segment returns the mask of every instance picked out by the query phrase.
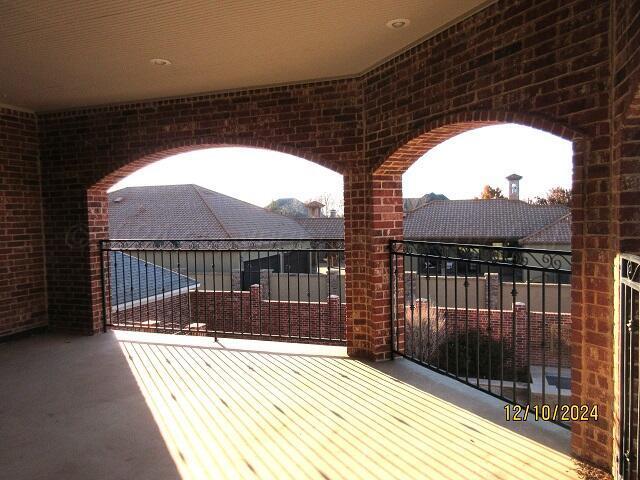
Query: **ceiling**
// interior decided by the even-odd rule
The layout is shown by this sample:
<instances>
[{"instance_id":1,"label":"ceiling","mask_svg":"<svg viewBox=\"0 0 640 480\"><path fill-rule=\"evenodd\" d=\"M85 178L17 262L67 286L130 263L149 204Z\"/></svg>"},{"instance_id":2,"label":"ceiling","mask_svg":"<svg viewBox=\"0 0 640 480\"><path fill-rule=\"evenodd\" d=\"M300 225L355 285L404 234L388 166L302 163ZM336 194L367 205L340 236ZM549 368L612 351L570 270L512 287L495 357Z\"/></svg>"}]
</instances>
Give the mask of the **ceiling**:
<instances>
[{"instance_id":1,"label":"ceiling","mask_svg":"<svg viewBox=\"0 0 640 480\"><path fill-rule=\"evenodd\" d=\"M102 104L357 75L432 33L487 4L486 0L140 0L0 0L0 103L38 111L46 111ZM390 29L384 24L395 18L408 18L411 22L402 29ZM150 64L153 58L169 59L172 65L162 66Z\"/></svg>"}]
</instances>

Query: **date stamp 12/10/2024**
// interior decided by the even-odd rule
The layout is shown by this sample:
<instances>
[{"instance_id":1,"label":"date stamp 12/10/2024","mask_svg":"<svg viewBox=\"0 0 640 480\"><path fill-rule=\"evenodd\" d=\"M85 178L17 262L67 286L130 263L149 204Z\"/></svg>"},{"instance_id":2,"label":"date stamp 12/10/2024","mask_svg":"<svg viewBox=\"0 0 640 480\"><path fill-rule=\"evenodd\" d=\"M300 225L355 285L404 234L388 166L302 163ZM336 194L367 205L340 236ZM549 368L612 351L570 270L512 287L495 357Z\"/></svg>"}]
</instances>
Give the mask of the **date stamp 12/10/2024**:
<instances>
[{"instance_id":1,"label":"date stamp 12/10/2024","mask_svg":"<svg viewBox=\"0 0 640 480\"><path fill-rule=\"evenodd\" d=\"M558 422L583 421L598 420L598 406L580 405L517 405L508 404L504 407L506 421L527 421L530 417L536 421L542 420Z\"/></svg>"}]
</instances>

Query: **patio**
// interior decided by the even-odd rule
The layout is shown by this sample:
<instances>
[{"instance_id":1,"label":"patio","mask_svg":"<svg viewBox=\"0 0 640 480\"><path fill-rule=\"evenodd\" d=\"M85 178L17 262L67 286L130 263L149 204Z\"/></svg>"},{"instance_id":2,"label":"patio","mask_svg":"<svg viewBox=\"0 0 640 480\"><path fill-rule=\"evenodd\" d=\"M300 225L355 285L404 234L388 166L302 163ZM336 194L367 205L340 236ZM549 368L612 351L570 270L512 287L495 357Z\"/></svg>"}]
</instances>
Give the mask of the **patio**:
<instances>
[{"instance_id":1,"label":"patio","mask_svg":"<svg viewBox=\"0 0 640 480\"><path fill-rule=\"evenodd\" d=\"M348 358L343 347L222 339L118 331L92 337L71 337L47 334L0 344L0 377L4 379L0 431L4 446L0 453L4 476L15 479L66 478L139 478L316 478L320 479L399 478L494 478L563 479L586 478L569 454L569 432L552 424L505 423L504 403L405 360L374 364Z\"/></svg>"}]
</instances>

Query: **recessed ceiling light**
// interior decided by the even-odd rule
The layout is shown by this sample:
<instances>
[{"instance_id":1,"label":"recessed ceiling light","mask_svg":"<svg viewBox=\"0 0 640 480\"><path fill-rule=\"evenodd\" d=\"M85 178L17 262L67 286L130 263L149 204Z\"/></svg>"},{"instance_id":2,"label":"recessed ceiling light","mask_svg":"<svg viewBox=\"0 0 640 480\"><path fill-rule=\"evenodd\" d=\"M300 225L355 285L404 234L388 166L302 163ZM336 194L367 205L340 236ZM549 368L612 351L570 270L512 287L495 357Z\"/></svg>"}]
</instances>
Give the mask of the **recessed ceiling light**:
<instances>
[{"instance_id":1,"label":"recessed ceiling light","mask_svg":"<svg viewBox=\"0 0 640 480\"><path fill-rule=\"evenodd\" d=\"M154 58L150 60L150 62L151 64L161 66L167 66L171 65L171 61L170 61L166 59L158 58Z\"/></svg>"},{"instance_id":2,"label":"recessed ceiling light","mask_svg":"<svg viewBox=\"0 0 640 480\"><path fill-rule=\"evenodd\" d=\"M394 19L387 22L386 25L388 28L396 30L399 29L403 28L409 25L410 22L409 19L401 18L397 18L399 19Z\"/></svg>"}]
</instances>

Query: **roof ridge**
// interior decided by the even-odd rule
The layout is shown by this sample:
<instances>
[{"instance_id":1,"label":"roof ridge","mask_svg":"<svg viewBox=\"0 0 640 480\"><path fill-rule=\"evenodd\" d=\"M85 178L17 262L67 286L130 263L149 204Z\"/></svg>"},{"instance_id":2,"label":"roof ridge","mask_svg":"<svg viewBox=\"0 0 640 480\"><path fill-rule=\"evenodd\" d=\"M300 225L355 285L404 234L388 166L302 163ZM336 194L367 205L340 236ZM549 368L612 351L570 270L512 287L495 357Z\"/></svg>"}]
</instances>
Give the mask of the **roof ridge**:
<instances>
[{"instance_id":1,"label":"roof ridge","mask_svg":"<svg viewBox=\"0 0 640 480\"><path fill-rule=\"evenodd\" d=\"M232 238L232 236L223 223L215 213L209 204L205 200L202 194L199 189L204 188L196 184L189 184L193 189L207 209L209 210L224 232L227 234L228 238Z\"/></svg>"},{"instance_id":2,"label":"roof ridge","mask_svg":"<svg viewBox=\"0 0 640 480\"><path fill-rule=\"evenodd\" d=\"M279 214L275 212L269 210L264 207L260 207L260 206L244 200L224 194L220 192L209 189L196 184L192 184L196 187L200 189L206 190L211 193L233 200L233 201L242 203L248 206L268 213L269 214L277 216L284 216L290 218L292 218L288 216L283 214Z\"/></svg>"},{"instance_id":3,"label":"roof ridge","mask_svg":"<svg viewBox=\"0 0 640 480\"><path fill-rule=\"evenodd\" d=\"M254 204L210 189L194 184L195 188L203 202L212 213L222 228L230 238L234 238L217 215L213 211L213 210L206 201L199 189L206 190L212 194L220 196L235 202L241 203L258 211L269 216L274 219L281 219L285 218L290 221L293 221L303 229L307 235L311 235L309 231L297 222L296 222L294 218L287 215L274 212Z\"/></svg>"},{"instance_id":4,"label":"roof ridge","mask_svg":"<svg viewBox=\"0 0 640 480\"><path fill-rule=\"evenodd\" d=\"M571 212L569 212L563 215L562 215L556 219L546 225L535 231L521 238L520 241L524 241L549 229L556 225L567 218L567 217L571 216Z\"/></svg>"},{"instance_id":5,"label":"roof ridge","mask_svg":"<svg viewBox=\"0 0 640 480\"><path fill-rule=\"evenodd\" d=\"M254 204L235 197L230 196L217 191L211 190L205 187L203 187L199 185L194 185L197 187L201 189L206 190L211 193L230 199L234 201L239 202L258 209L264 209L264 208Z\"/></svg>"},{"instance_id":6,"label":"roof ridge","mask_svg":"<svg viewBox=\"0 0 640 480\"><path fill-rule=\"evenodd\" d=\"M497 200L510 201L506 198L498 199L482 199L478 198L468 199L451 199L445 198L447 199L436 199L426 202L419 206L406 212L406 214L414 213L428 206L432 206L436 203L455 202L482 202L492 200ZM521 203L526 204L526 202L520 201Z\"/></svg>"},{"instance_id":7,"label":"roof ridge","mask_svg":"<svg viewBox=\"0 0 640 480\"><path fill-rule=\"evenodd\" d=\"M407 215L411 213L414 213L434 203L439 200L435 200L433 201L427 202L412 209L406 212ZM441 200L439 201L443 201L445 200Z\"/></svg>"}]
</instances>

